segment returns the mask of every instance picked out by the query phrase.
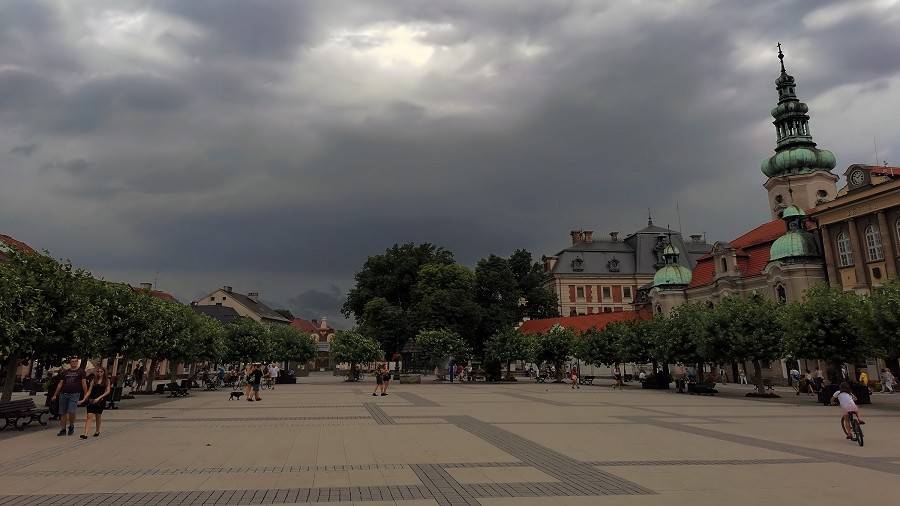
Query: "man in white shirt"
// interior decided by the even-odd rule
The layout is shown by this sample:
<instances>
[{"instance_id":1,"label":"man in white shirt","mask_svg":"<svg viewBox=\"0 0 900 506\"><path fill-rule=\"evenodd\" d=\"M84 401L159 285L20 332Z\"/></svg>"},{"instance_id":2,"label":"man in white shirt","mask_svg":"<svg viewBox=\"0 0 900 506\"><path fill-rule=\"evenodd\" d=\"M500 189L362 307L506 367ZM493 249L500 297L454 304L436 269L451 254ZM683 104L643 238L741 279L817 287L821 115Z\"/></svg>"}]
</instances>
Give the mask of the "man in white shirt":
<instances>
[{"instance_id":1,"label":"man in white shirt","mask_svg":"<svg viewBox=\"0 0 900 506\"><path fill-rule=\"evenodd\" d=\"M272 384L270 388L274 390L277 383L277 379L279 375L280 371L279 367L275 363L271 363L268 369L270 378L272 379Z\"/></svg>"}]
</instances>

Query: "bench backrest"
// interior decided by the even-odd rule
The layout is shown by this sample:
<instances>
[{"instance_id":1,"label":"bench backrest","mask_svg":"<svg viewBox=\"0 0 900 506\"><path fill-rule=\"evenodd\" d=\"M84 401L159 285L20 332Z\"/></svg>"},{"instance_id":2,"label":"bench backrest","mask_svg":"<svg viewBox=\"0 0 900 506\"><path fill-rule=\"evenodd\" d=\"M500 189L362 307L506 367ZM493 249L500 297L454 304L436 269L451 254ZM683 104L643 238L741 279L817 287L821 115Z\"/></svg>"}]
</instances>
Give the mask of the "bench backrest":
<instances>
[{"instance_id":1,"label":"bench backrest","mask_svg":"<svg viewBox=\"0 0 900 506\"><path fill-rule=\"evenodd\" d=\"M31 410L36 408L36 406L33 399L28 398L26 399L21 399L0 403L0 413L13 412Z\"/></svg>"}]
</instances>

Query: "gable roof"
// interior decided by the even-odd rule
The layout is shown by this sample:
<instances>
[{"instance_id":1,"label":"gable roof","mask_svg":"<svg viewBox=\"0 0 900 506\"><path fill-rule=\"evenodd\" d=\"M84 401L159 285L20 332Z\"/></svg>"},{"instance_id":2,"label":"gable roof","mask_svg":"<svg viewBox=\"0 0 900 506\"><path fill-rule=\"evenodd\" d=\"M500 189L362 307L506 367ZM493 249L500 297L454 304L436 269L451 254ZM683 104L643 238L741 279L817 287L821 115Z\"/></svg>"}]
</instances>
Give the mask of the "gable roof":
<instances>
[{"instance_id":1,"label":"gable roof","mask_svg":"<svg viewBox=\"0 0 900 506\"><path fill-rule=\"evenodd\" d=\"M546 332L557 323L564 328L573 328L577 334L579 334L591 328L602 329L611 322L643 319L643 313L635 311L625 311L623 312L603 313L587 315L549 318L529 320L523 323L517 330L524 334L533 334Z\"/></svg>"},{"instance_id":2,"label":"gable roof","mask_svg":"<svg viewBox=\"0 0 900 506\"><path fill-rule=\"evenodd\" d=\"M241 304L262 318L286 323L290 323L290 320L281 315L265 304L252 299L246 295L231 291L227 294Z\"/></svg>"}]
</instances>

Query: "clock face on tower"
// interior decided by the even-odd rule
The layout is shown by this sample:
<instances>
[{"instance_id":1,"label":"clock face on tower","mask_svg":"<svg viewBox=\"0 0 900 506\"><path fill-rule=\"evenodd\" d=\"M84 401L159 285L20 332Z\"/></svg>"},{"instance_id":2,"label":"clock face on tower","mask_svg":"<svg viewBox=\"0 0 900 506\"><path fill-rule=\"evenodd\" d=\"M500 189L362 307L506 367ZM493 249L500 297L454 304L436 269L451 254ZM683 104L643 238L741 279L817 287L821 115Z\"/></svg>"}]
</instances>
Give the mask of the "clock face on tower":
<instances>
[{"instance_id":1,"label":"clock face on tower","mask_svg":"<svg viewBox=\"0 0 900 506\"><path fill-rule=\"evenodd\" d=\"M860 186L864 181L864 175L862 170L854 170L850 175L850 182L855 186Z\"/></svg>"}]
</instances>

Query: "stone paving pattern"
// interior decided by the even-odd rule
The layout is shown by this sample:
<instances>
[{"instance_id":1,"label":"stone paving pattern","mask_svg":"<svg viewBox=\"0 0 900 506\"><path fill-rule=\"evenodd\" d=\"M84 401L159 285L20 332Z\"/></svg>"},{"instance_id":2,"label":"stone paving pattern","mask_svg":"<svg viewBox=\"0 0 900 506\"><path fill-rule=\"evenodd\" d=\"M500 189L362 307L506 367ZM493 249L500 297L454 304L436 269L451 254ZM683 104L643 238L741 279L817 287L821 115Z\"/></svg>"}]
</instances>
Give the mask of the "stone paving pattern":
<instances>
[{"instance_id":1,"label":"stone paving pattern","mask_svg":"<svg viewBox=\"0 0 900 506\"><path fill-rule=\"evenodd\" d=\"M602 382L573 391L568 384L448 384L425 379L422 384L392 384L388 396L371 397L374 380L345 384L340 377L316 375L262 393L264 402L227 402L228 391L194 391L186 399L145 396L123 401L119 410L107 410L100 438L56 437L57 423L0 432L0 505L104 504L164 505L339 504L474 505L613 504L631 506L814 503L818 505L876 502L887 505L900 501L900 441L893 436L900 417L900 396L875 395L873 406L862 406L867 444L862 448L844 439L838 426L839 409L816 405L813 399L780 389L783 399L765 400L742 398L747 387L726 386L717 397L700 397L628 387L619 391ZM83 430L84 411L80 412L76 435Z\"/></svg>"}]
</instances>

